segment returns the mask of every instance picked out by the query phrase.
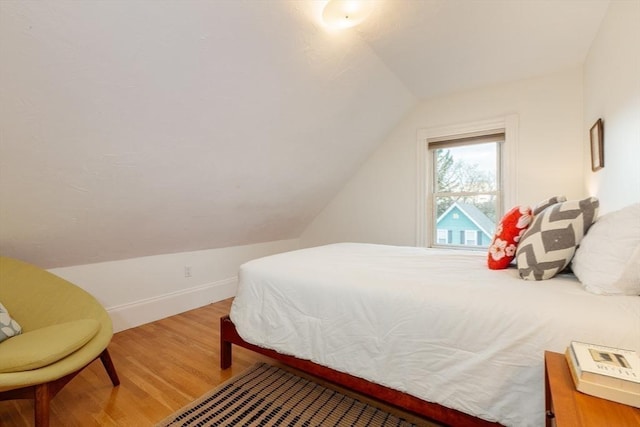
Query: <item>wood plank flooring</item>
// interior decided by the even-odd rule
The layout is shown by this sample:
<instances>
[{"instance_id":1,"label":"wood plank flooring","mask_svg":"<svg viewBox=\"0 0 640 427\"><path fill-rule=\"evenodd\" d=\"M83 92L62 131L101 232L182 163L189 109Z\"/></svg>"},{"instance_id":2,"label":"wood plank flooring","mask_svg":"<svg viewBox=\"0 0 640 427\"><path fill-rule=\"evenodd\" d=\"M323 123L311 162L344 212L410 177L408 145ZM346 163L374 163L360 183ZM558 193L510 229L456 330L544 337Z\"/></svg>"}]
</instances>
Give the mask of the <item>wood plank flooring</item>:
<instances>
[{"instance_id":1,"label":"wood plank flooring","mask_svg":"<svg viewBox=\"0 0 640 427\"><path fill-rule=\"evenodd\" d=\"M265 361L278 364L263 356L234 346L232 368L222 371L219 367L219 318L229 312L232 298L217 303L115 334L110 345L109 350L121 382L119 387L113 387L101 363L95 361L70 382L51 402L51 427L84 427L99 426L136 427L153 425L231 377L240 373L258 361ZM22 427L33 426L33 402L29 400L0 401L0 427ZM390 409L395 413L416 423L430 425L422 419Z\"/></svg>"}]
</instances>

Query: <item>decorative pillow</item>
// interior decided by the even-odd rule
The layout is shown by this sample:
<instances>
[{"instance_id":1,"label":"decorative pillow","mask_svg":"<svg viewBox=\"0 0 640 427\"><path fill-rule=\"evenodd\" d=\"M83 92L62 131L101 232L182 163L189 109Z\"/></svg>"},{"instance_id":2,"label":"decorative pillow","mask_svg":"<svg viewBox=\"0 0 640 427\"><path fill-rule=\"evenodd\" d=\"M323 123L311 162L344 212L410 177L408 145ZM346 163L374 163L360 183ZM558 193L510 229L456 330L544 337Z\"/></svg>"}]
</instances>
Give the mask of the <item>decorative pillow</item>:
<instances>
[{"instance_id":1,"label":"decorative pillow","mask_svg":"<svg viewBox=\"0 0 640 427\"><path fill-rule=\"evenodd\" d=\"M13 319L10 316L7 309L0 303L0 343L9 338L13 336L18 335L22 332L21 326Z\"/></svg>"},{"instance_id":2,"label":"decorative pillow","mask_svg":"<svg viewBox=\"0 0 640 427\"><path fill-rule=\"evenodd\" d=\"M598 199L591 197L583 200L568 201L556 204L544 210L534 218L532 225L525 233L517 249L516 258L518 270L520 277L527 280L543 280L550 279L565 268L571 260L578 245L589 228L596 218L599 205Z\"/></svg>"},{"instance_id":3,"label":"decorative pillow","mask_svg":"<svg viewBox=\"0 0 640 427\"><path fill-rule=\"evenodd\" d=\"M492 242L489 247L488 262L489 269L505 269L515 257L516 249L521 238L524 233L529 226L532 219L532 209L528 206L516 206L503 216L498 225Z\"/></svg>"},{"instance_id":4,"label":"decorative pillow","mask_svg":"<svg viewBox=\"0 0 640 427\"><path fill-rule=\"evenodd\" d=\"M565 196L561 195L557 195L559 196L554 196L548 199L544 200L540 202L536 205L535 206L533 210L533 216L537 215L543 211L547 208L553 205L564 202L567 200Z\"/></svg>"},{"instance_id":5,"label":"decorative pillow","mask_svg":"<svg viewBox=\"0 0 640 427\"><path fill-rule=\"evenodd\" d=\"M640 295L640 261L636 258L640 256L640 202L604 215L595 222L580 244L572 261L572 270L588 291L598 294L615 295Z\"/></svg>"}]
</instances>

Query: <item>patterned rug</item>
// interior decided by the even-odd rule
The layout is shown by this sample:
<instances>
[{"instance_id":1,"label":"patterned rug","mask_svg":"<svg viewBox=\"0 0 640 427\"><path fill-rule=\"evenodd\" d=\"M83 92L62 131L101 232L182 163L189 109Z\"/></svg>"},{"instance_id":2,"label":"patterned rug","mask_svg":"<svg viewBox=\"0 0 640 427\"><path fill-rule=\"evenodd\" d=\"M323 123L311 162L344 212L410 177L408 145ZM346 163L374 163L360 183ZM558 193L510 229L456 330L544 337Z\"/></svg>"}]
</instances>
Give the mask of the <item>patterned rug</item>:
<instances>
[{"instance_id":1,"label":"patterned rug","mask_svg":"<svg viewBox=\"0 0 640 427\"><path fill-rule=\"evenodd\" d=\"M406 427L415 425L393 415L283 370L265 363L258 363L240 375L231 379L159 423L156 427L229 426L365 426L373 427L392 426Z\"/></svg>"}]
</instances>

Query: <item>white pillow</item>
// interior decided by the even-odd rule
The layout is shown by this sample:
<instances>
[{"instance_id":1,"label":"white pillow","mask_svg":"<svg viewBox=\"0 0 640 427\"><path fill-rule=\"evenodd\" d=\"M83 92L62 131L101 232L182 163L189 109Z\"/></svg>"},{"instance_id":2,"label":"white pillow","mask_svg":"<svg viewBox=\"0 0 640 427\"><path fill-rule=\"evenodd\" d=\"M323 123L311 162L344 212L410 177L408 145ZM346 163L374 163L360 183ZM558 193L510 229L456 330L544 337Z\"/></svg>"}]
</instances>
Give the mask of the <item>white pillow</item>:
<instances>
[{"instance_id":1,"label":"white pillow","mask_svg":"<svg viewBox=\"0 0 640 427\"><path fill-rule=\"evenodd\" d=\"M607 295L640 295L640 202L602 216L593 224L581 242L572 261L572 270L588 291L593 293Z\"/></svg>"}]
</instances>

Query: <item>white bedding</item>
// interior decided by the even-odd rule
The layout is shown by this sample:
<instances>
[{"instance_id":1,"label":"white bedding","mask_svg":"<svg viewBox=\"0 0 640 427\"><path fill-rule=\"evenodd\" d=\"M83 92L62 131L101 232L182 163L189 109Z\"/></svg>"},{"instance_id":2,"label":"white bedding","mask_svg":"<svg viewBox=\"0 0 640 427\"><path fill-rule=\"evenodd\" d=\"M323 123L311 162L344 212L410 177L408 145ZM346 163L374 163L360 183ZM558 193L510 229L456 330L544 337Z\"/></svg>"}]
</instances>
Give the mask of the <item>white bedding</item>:
<instances>
[{"instance_id":1,"label":"white bedding","mask_svg":"<svg viewBox=\"0 0 640 427\"><path fill-rule=\"evenodd\" d=\"M640 351L640 298L628 296L599 296L586 292L572 275L567 275L540 282L520 280L515 269L495 271L487 269L485 253L365 244L343 243L295 251L249 261L239 271L239 288L230 313L240 335L247 342L312 361L484 419L510 426L544 426L544 389L543 350L564 352L571 339Z\"/></svg>"}]
</instances>

